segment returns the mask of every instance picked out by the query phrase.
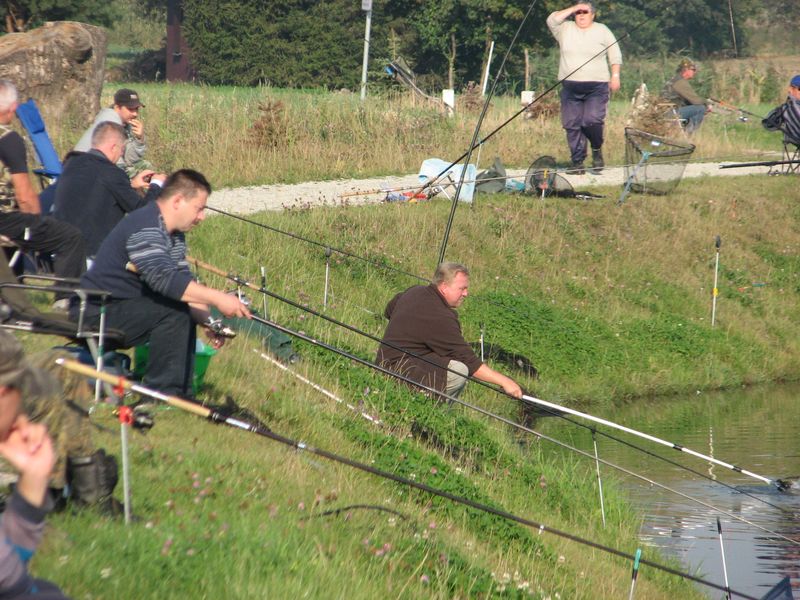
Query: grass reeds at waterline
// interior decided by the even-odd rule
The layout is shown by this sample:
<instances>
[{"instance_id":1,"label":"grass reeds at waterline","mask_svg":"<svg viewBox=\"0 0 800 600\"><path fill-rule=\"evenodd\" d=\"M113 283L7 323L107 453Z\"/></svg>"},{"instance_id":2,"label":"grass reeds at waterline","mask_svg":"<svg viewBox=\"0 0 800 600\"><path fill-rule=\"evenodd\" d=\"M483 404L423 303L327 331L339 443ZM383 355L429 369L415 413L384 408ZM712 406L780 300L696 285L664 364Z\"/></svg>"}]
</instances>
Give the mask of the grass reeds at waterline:
<instances>
[{"instance_id":1,"label":"grass reeds at waterline","mask_svg":"<svg viewBox=\"0 0 800 600\"><path fill-rule=\"evenodd\" d=\"M135 84L146 105L142 112L148 146L147 159L165 172L186 166L203 172L215 187L308 181L415 173L426 158L435 157L452 160L466 152L478 114L463 109L452 118L404 93L370 97L362 104L357 94L283 90L268 88L229 88L171 84ZM485 169L498 155L507 167L527 168L535 158L547 154L568 163L567 147L558 115L529 119L518 117L476 151L472 159ZM763 130L758 122L739 123L733 115L709 115L694 140L697 146L693 159L749 159L780 150L779 139ZM607 165L622 165L624 158L624 130L629 109L629 99L620 97L610 103L604 150ZM73 146L87 125L61 114L47 123L57 149L63 155ZM480 134L483 138L520 109L519 97L494 97ZM115 90L123 84L106 84L101 104L109 105ZM766 114L769 106L747 105L754 112Z\"/></svg>"}]
</instances>

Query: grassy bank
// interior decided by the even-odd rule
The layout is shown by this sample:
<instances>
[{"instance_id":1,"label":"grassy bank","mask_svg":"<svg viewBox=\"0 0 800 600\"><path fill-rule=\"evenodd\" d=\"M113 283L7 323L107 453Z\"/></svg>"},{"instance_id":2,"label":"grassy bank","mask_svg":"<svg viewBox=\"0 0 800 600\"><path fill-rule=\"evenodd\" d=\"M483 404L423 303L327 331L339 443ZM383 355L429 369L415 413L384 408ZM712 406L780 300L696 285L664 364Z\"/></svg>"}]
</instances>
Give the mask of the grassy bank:
<instances>
[{"instance_id":1,"label":"grassy bank","mask_svg":"<svg viewBox=\"0 0 800 600\"><path fill-rule=\"evenodd\" d=\"M614 203L618 190L602 190L609 198L590 202L505 196L480 197L473 208L460 207L447 256L470 264L474 274L471 295L460 312L467 339L476 340L483 322L488 341L529 356L542 372L535 382L499 364L539 396L576 405L615 401L631 396L799 377L797 299L800 290L800 254L795 183L792 178L750 177L686 181L669 197L632 196L622 207ZM159 410L152 432L132 438L133 491L141 522L132 528L86 516L56 516L34 569L62 584L71 595L82 598L251 597L481 597L593 598L625 595L631 565L607 555L415 492L236 431L215 427L173 410ZM385 423L379 428L263 361L252 349L258 344L241 336L213 360L204 395L215 401L230 393L277 432L632 553L637 546L637 523L612 481L604 481L608 527L602 527L590 460L559 457L549 442L539 442L459 407L446 408L317 347L297 342L302 373ZM257 214L256 219L413 273L431 272L448 206L442 201L418 204ZM214 217L191 234L192 253L220 267L253 277L266 265L270 290L314 308L322 308L325 250L223 217ZM333 253L328 314L379 336L386 325L379 313L392 294L416 282L407 276ZM376 344L271 299L273 318L369 360ZM687 584L648 569L636 591L649 598L691 597L697 592ZM472 384L464 399L516 421L521 417L515 403ZM717 324L709 326L715 235L723 237ZM322 516L323 511L364 504L400 511L408 519L373 508ZM96 432L98 443L116 452L116 434ZM97 420L115 430L112 416L101 407ZM206 282L224 287L225 282L201 272ZM37 337L32 347L49 343Z\"/></svg>"},{"instance_id":2,"label":"grassy bank","mask_svg":"<svg viewBox=\"0 0 800 600\"><path fill-rule=\"evenodd\" d=\"M142 112L149 148L147 158L159 168L168 171L188 165L205 173L216 187L416 173L423 160L434 156L449 160L461 155L469 145L477 119L477 110L460 109L454 118L447 118L437 110L410 97L407 93L368 97L362 104L357 94L282 90L267 88L217 88L178 84L135 84L146 105ZM517 118L486 143L473 161L486 168L498 155L508 167L525 168L536 158L547 153L562 161L569 161L563 132L557 114L529 119ZM711 114L695 140L698 146L693 159L710 160L753 157L780 150L777 138L762 129L758 122L740 123L734 114ZM610 166L624 163L624 130L631 96L619 94L610 106L607 122L606 161ZM48 124L56 146L62 154L71 148L87 125L66 114L49 119ZM482 127L482 136L488 135L521 108L518 97L496 97ZM744 102L744 108L764 115L772 105ZM101 104L109 105L117 84L106 85ZM736 102L732 94L722 92L721 97L728 102Z\"/></svg>"}]
</instances>

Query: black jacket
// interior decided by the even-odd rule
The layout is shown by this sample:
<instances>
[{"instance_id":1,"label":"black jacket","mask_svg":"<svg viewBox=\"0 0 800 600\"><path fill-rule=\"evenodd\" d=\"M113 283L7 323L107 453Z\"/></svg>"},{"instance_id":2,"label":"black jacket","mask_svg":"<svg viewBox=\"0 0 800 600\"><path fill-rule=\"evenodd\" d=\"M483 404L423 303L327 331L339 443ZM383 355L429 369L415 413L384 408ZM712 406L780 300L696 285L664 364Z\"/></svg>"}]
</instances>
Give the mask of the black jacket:
<instances>
[{"instance_id":1,"label":"black jacket","mask_svg":"<svg viewBox=\"0 0 800 600\"><path fill-rule=\"evenodd\" d=\"M159 185L151 184L144 198L131 186L130 181L125 172L111 162L100 152L94 149L84 153L74 153L68 158L61 176L57 181L54 204L54 215L57 219L70 223L80 230L86 242L86 252L89 257L95 256L103 240L114 227L126 214L143 206L157 197L160 190Z\"/></svg>"}]
</instances>

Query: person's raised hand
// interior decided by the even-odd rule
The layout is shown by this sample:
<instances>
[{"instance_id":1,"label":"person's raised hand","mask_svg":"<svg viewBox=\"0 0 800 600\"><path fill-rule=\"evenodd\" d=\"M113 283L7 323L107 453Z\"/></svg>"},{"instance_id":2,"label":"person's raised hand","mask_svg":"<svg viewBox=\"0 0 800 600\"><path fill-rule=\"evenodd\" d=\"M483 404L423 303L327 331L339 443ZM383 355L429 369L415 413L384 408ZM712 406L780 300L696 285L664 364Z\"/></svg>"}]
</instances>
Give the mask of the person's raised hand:
<instances>
[{"instance_id":1,"label":"person's raised hand","mask_svg":"<svg viewBox=\"0 0 800 600\"><path fill-rule=\"evenodd\" d=\"M12 427L6 440L0 443L0 454L16 469L22 474L37 478L49 478L55 463L55 455L51 440L44 425L29 422L25 416L21 415L17 419Z\"/></svg>"},{"instance_id":2,"label":"person's raised hand","mask_svg":"<svg viewBox=\"0 0 800 600\"><path fill-rule=\"evenodd\" d=\"M144 135L144 128L143 123L140 117L137 117L129 121L131 132L137 139L141 140Z\"/></svg>"}]
</instances>

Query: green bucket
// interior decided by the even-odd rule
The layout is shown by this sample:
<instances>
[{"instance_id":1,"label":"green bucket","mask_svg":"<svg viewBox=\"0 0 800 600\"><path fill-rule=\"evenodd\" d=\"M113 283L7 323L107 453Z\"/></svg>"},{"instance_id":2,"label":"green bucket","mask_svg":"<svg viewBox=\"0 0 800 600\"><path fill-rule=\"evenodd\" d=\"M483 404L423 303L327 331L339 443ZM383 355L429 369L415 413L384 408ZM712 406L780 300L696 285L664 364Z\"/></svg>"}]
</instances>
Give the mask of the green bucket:
<instances>
[{"instance_id":1,"label":"green bucket","mask_svg":"<svg viewBox=\"0 0 800 600\"><path fill-rule=\"evenodd\" d=\"M193 394L197 394L204 384L204 379L212 357L218 352L201 341L197 339L192 387ZM149 356L149 344L134 347L134 364L133 373L135 377L141 380L144 376L146 372Z\"/></svg>"}]
</instances>

